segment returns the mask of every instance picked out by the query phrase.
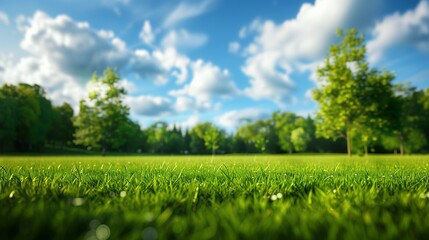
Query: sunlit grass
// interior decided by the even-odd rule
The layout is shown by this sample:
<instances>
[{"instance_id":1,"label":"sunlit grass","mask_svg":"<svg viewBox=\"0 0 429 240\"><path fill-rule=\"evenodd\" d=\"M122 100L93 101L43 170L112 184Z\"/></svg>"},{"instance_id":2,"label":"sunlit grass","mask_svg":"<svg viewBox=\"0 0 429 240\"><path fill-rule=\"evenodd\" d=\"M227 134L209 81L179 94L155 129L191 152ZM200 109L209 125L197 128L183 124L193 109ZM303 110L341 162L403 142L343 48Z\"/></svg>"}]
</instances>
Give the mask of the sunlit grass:
<instances>
[{"instance_id":1,"label":"sunlit grass","mask_svg":"<svg viewBox=\"0 0 429 240\"><path fill-rule=\"evenodd\" d=\"M108 239L283 239L287 238L310 239L318 238L327 239L424 239L429 237L429 156L378 156L349 158L341 155L311 156L287 156L253 155L243 156L216 156L212 162L211 156L102 157L0 157L0 238L5 239Z\"/></svg>"}]
</instances>

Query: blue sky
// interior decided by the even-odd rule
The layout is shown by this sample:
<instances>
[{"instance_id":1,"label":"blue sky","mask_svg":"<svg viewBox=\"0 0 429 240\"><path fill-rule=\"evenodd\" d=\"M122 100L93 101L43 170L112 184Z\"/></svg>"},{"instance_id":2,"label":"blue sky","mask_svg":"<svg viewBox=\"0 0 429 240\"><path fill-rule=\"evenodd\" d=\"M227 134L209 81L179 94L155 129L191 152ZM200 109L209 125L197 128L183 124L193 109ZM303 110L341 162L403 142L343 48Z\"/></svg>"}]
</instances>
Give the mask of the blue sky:
<instances>
[{"instance_id":1,"label":"blue sky","mask_svg":"<svg viewBox=\"0 0 429 240\"><path fill-rule=\"evenodd\" d=\"M87 83L95 70L99 73L108 66L116 67L122 78L121 83L129 92L125 101L130 106L132 117L144 127L156 121L165 121L169 123L189 127L199 122L210 121L229 130L234 129L242 118L254 119L265 118L275 110L292 111L304 116L314 113L318 106L311 100L311 90L318 86L315 71L325 57L329 46L338 41L335 29L355 27L366 36L368 59L372 66L395 72L396 76L395 82L407 82L421 89L429 87L429 0L318 0L314 1L260 0L245 1L207 0L186 0L182 1L130 0L47 0L43 1L21 0L0 0L0 84L23 82L42 85L46 89L48 97L56 104L67 101L77 109L78 102L94 87Z\"/></svg>"}]
</instances>

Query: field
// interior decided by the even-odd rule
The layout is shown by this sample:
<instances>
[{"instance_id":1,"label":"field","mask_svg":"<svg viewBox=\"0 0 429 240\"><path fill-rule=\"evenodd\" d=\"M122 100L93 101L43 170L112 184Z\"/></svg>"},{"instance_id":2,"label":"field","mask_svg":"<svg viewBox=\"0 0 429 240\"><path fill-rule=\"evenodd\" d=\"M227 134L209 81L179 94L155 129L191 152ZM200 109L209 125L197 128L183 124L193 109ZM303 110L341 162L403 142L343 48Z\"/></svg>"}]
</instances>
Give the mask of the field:
<instances>
[{"instance_id":1,"label":"field","mask_svg":"<svg viewBox=\"0 0 429 240\"><path fill-rule=\"evenodd\" d=\"M225 155L212 158L208 156L100 157L0 157L0 239L7 239L429 239L429 156L393 156L347 157L342 155L290 156L249 155L245 156Z\"/></svg>"}]
</instances>

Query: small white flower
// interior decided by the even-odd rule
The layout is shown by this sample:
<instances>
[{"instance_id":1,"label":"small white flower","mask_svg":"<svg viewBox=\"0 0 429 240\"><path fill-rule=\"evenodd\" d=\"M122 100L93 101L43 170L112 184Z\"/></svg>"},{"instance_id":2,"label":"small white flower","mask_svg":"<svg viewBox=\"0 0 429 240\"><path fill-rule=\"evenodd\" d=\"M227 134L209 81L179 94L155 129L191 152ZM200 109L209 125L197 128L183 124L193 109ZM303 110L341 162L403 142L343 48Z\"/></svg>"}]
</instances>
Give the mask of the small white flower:
<instances>
[{"instance_id":1,"label":"small white flower","mask_svg":"<svg viewBox=\"0 0 429 240\"><path fill-rule=\"evenodd\" d=\"M72 204L75 206L82 206L84 203L84 199L82 198L75 198L72 200Z\"/></svg>"},{"instance_id":2,"label":"small white flower","mask_svg":"<svg viewBox=\"0 0 429 240\"><path fill-rule=\"evenodd\" d=\"M126 191L121 191L120 194L121 199L122 198L126 197L127 193L126 195Z\"/></svg>"}]
</instances>

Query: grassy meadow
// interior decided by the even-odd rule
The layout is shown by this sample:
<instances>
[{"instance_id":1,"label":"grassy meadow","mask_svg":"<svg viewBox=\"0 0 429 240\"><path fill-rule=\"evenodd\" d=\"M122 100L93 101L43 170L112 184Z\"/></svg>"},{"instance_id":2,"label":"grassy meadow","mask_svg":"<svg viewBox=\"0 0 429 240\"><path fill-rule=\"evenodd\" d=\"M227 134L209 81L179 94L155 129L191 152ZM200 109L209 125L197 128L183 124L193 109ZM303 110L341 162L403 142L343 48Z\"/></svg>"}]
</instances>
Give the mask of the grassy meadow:
<instances>
[{"instance_id":1,"label":"grassy meadow","mask_svg":"<svg viewBox=\"0 0 429 240\"><path fill-rule=\"evenodd\" d=\"M254 155L226 155L222 156L177 156L81 157L77 156L63 157L0 157L0 239L6 239L429 239L429 156L391 156L347 157L343 155Z\"/></svg>"}]
</instances>

